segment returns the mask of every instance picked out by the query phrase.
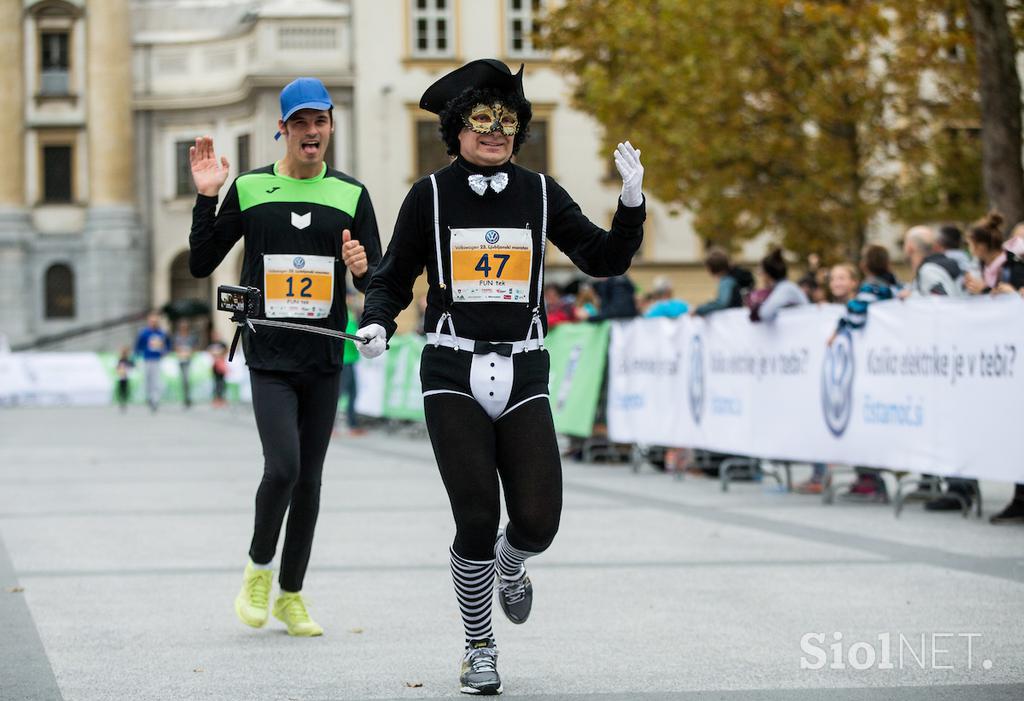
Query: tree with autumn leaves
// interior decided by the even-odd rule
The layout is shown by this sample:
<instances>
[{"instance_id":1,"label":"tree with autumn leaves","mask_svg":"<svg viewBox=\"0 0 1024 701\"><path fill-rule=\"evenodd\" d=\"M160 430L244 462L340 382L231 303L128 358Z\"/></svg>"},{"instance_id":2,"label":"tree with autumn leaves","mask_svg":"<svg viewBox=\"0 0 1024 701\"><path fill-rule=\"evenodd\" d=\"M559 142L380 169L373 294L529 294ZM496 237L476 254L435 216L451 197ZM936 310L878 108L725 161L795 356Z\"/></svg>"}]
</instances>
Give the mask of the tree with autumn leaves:
<instances>
[{"instance_id":1,"label":"tree with autumn leaves","mask_svg":"<svg viewBox=\"0 0 1024 701\"><path fill-rule=\"evenodd\" d=\"M709 242L731 246L767 231L791 251L838 257L854 256L866 239L871 223L882 217L899 220L972 219L989 205L982 190L979 95L979 80L969 4L999 4L1006 19L1005 0L756 0L650 0L628 4L611 0L570 0L550 10L545 40L574 76L575 105L593 115L609 134L626 134L643 149L647 189L664 202L692 210L698 233Z\"/></svg>"}]
</instances>

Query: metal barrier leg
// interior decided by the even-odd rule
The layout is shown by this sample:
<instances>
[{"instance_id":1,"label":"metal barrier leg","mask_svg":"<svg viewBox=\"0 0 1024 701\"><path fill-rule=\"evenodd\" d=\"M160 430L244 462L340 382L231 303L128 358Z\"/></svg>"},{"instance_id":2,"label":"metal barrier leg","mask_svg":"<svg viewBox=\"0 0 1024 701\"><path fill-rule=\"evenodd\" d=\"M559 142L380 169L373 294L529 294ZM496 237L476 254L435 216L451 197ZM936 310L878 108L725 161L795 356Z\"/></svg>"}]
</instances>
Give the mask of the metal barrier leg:
<instances>
[{"instance_id":1,"label":"metal barrier leg","mask_svg":"<svg viewBox=\"0 0 1024 701\"><path fill-rule=\"evenodd\" d=\"M644 450L637 444L632 444L630 464L631 470L634 474L638 474L641 470L644 459Z\"/></svg>"},{"instance_id":2,"label":"metal barrier leg","mask_svg":"<svg viewBox=\"0 0 1024 701\"><path fill-rule=\"evenodd\" d=\"M834 503L834 483L832 470L830 466L828 466L823 477L823 481L822 500L823 504L830 505Z\"/></svg>"},{"instance_id":3,"label":"metal barrier leg","mask_svg":"<svg viewBox=\"0 0 1024 701\"><path fill-rule=\"evenodd\" d=\"M719 475L721 486L721 491L725 492L728 491L728 484L730 480L729 474L733 469L745 467L750 471L753 477L760 470L759 463L757 459L745 457L730 457L722 461L719 468Z\"/></svg>"}]
</instances>

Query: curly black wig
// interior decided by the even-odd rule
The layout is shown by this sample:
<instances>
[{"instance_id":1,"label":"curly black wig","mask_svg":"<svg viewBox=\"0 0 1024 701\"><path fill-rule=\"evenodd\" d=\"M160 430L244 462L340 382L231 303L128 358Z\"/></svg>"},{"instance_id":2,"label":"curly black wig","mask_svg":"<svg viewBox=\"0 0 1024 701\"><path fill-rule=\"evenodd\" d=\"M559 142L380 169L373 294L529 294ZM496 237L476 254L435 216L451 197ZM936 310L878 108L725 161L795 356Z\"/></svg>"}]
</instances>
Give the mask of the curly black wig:
<instances>
[{"instance_id":1,"label":"curly black wig","mask_svg":"<svg viewBox=\"0 0 1024 701\"><path fill-rule=\"evenodd\" d=\"M512 154L516 154L529 135L529 123L532 118L532 107L530 101L490 88L479 89L467 88L457 97L451 100L439 114L440 123L439 129L442 140L446 145L448 155L458 156L460 152L459 134L465 126L464 117L476 104L491 104L499 102L517 113L519 121L519 130L514 138Z\"/></svg>"}]
</instances>

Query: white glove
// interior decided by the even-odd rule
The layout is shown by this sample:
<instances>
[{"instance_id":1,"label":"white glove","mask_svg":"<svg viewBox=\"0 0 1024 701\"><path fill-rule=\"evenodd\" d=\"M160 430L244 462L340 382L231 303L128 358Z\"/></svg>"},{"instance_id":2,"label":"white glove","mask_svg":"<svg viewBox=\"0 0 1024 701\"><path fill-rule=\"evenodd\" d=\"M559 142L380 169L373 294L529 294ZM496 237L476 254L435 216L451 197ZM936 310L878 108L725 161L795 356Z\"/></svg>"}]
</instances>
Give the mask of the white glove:
<instances>
[{"instance_id":1,"label":"white glove","mask_svg":"<svg viewBox=\"0 0 1024 701\"><path fill-rule=\"evenodd\" d=\"M628 207L637 207L643 203L642 184L644 169L640 161L640 150L634 149L628 140L624 143L619 143L613 155L616 167L623 181L622 191L620 197L624 205Z\"/></svg>"},{"instance_id":2,"label":"white glove","mask_svg":"<svg viewBox=\"0 0 1024 701\"><path fill-rule=\"evenodd\" d=\"M380 355L385 351L387 343L387 337L386 330L378 324L370 324L370 325L360 329L356 332L356 336L370 340L366 343L355 343L357 349L364 358L374 358Z\"/></svg>"}]
</instances>

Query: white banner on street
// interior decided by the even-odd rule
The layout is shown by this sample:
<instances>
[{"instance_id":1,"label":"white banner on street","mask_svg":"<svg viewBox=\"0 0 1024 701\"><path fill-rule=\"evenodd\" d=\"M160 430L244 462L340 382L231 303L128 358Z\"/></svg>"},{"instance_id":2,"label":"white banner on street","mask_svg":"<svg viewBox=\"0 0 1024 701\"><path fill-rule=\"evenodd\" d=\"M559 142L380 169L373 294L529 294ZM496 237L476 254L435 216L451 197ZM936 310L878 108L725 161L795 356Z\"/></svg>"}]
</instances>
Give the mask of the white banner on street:
<instances>
[{"instance_id":1,"label":"white banner on street","mask_svg":"<svg viewBox=\"0 0 1024 701\"><path fill-rule=\"evenodd\" d=\"M13 353L0 355L0 405L93 405L110 403L113 386L108 373L97 355L85 352L77 353L56 352L52 353Z\"/></svg>"},{"instance_id":2,"label":"white banner on street","mask_svg":"<svg viewBox=\"0 0 1024 701\"><path fill-rule=\"evenodd\" d=\"M1024 300L1014 294L999 298L898 300L871 305L866 328L841 334L830 348L825 344L843 310L836 306L809 306L782 311L775 323L750 323L744 310L732 310L697 318L636 320L613 325L609 355L608 424L612 441L690 447L783 460L841 463L1024 483L1024 463L1016 454L1020 400L1024 392L1024 318Z\"/></svg>"},{"instance_id":3,"label":"white banner on street","mask_svg":"<svg viewBox=\"0 0 1024 701\"><path fill-rule=\"evenodd\" d=\"M381 417L384 413L385 381L386 357L382 355L372 359L361 358L355 365L357 388L355 409L358 414L373 417Z\"/></svg>"}]
</instances>

